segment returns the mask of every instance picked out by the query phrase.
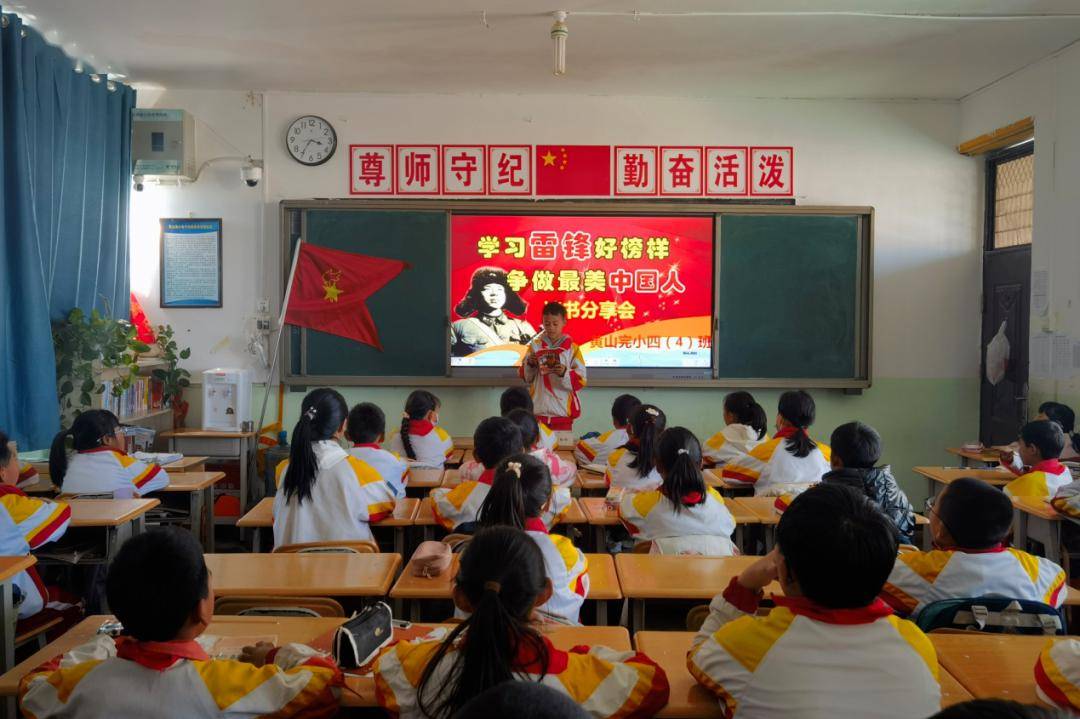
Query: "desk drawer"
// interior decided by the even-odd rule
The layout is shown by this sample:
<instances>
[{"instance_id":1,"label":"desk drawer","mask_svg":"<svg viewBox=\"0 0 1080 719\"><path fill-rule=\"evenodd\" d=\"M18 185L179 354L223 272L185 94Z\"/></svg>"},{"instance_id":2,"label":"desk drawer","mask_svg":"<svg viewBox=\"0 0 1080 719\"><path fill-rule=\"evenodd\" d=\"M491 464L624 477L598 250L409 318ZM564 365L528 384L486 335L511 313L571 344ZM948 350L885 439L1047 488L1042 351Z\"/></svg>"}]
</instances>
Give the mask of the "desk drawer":
<instances>
[{"instance_id":1,"label":"desk drawer","mask_svg":"<svg viewBox=\"0 0 1080 719\"><path fill-rule=\"evenodd\" d=\"M240 456L242 439L238 438L226 438L188 437L178 436L171 439L176 452L186 455L239 458Z\"/></svg>"}]
</instances>

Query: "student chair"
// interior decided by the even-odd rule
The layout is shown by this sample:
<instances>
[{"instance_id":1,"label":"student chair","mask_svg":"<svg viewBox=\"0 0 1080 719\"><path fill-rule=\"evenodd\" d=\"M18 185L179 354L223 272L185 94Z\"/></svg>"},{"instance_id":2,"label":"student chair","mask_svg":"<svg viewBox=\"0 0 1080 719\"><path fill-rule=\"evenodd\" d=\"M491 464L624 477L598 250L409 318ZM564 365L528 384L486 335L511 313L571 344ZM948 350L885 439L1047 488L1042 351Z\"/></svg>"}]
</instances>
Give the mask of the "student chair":
<instances>
[{"instance_id":1,"label":"student chair","mask_svg":"<svg viewBox=\"0 0 1080 719\"><path fill-rule=\"evenodd\" d=\"M379 553L379 546L373 540L334 540L327 541L287 544L273 548L272 553L353 553L357 554L374 553Z\"/></svg>"},{"instance_id":2,"label":"student chair","mask_svg":"<svg viewBox=\"0 0 1080 719\"><path fill-rule=\"evenodd\" d=\"M1065 617L1061 611L1040 602L992 596L984 597L941 600L927 605L913 619L922 631L927 632L947 630L956 630L1025 635L1063 635L1067 634Z\"/></svg>"},{"instance_id":3,"label":"student chair","mask_svg":"<svg viewBox=\"0 0 1080 719\"><path fill-rule=\"evenodd\" d=\"M341 604L334 599L319 597L255 596L232 596L218 598L215 603L214 615L249 616L318 617L344 618L346 614Z\"/></svg>"},{"instance_id":4,"label":"student chair","mask_svg":"<svg viewBox=\"0 0 1080 719\"><path fill-rule=\"evenodd\" d=\"M652 550L652 541L643 541L635 544L632 549L632 553L639 554L650 554Z\"/></svg>"}]
</instances>

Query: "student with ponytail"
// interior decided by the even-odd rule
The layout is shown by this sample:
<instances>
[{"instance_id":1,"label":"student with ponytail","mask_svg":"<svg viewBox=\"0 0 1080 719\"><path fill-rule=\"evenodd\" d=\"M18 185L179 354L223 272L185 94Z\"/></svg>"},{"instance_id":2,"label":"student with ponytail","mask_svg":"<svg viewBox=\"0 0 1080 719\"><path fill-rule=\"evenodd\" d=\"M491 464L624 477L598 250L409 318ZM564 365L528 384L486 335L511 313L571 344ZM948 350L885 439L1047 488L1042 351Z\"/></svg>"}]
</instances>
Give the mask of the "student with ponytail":
<instances>
[{"instance_id":1,"label":"student with ponytail","mask_svg":"<svg viewBox=\"0 0 1080 719\"><path fill-rule=\"evenodd\" d=\"M821 477L831 469L831 451L827 445L814 442L807 432L815 420L816 408L812 396L801 389L783 392L780 398L776 420L777 432L773 438L756 446L749 454L728 462L722 470L722 476L729 481L753 485L756 496L777 496L787 492L798 491L821 481Z\"/></svg>"},{"instance_id":2,"label":"student with ponytail","mask_svg":"<svg viewBox=\"0 0 1080 719\"><path fill-rule=\"evenodd\" d=\"M513 386L504 390L500 397L500 415L506 418L513 409L524 409L535 415L533 401L528 388L520 386ZM558 442L555 432L547 425L538 419L540 431L540 445L544 448L554 451L558 449Z\"/></svg>"},{"instance_id":3,"label":"student with ponytail","mask_svg":"<svg viewBox=\"0 0 1080 719\"><path fill-rule=\"evenodd\" d=\"M718 492L705 484L701 469L702 455L699 440L687 429L680 426L666 429L660 436L657 447L657 468L664 481L660 489L623 495L619 508L620 519L636 542L652 542L652 553L667 554L695 554L709 556L729 556L737 553L730 538L735 529L735 521Z\"/></svg>"},{"instance_id":4,"label":"student with ponytail","mask_svg":"<svg viewBox=\"0 0 1080 719\"><path fill-rule=\"evenodd\" d=\"M542 552L524 531L500 525L479 530L463 552L453 592L454 604L469 617L452 629L444 639L397 643L384 650L375 663L374 674L377 703L391 714L406 719L420 718L449 719L471 698L504 681L538 682L571 697L595 718L618 717L633 719L651 717L667 703L670 688L664 670L638 651L619 652L603 647L578 646L563 652L533 626L534 610L548 601L552 593L551 581L546 578Z\"/></svg>"},{"instance_id":5,"label":"student with ponytail","mask_svg":"<svg viewBox=\"0 0 1080 719\"><path fill-rule=\"evenodd\" d=\"M509 410L504 416L517 426L521 436L524 450L546 464L550 472L553 484L560 487L570 487L577 474L577 465L562 460L555 452L544 447L540 435L540 424L531 412L522 408ZM478 480L485 470L484 465L475 459L462 463L458 471L461 480Z\"/></svg>"},{"instance_id":6,"label":"student with ponytail","mask_svg":"<svg viewBox=\"0 0 1080 719\"><path fill-rule=\"evenodd\" d=\"M442 469L446 460L454 449L452 437L442 428L438 426L440 401L434 394L425 390L415 390L407 397L399 431L394 433L390 440L389 450L421 466Z\"/></svg>"},{"instance_id":7,"label":"student with ponytail","mask_svg":"<svg viewBox=\"0 0 1080 719\"><path fill-rule=\"evenodd\" d=\"M480 509L477 520L479 526L495 526L504 525L523 530L539 547L543 556L545 571L552 584L552 597L537 609L567 622L578 623L581 606L588 593L589 586L588 567L585 556L566 536L550 535L542 517L552 502L552 482L547 466L532 454L515 454L502 461L496 468L492 487Z\"/></svg>"},{"instance_id":8,"label":"student with ponytail","mask_svg":"<svg viewBox=\"0 0 1080 719\"><path fill-rule=\"evenodd\" d=\"M629 439L623 446L611 453L608 460L605 475L608 488L619 488L630 491L645 491L655 489L661 485L662 479L655 466L656 449L659 436L664 431L666 424L666 415L657 407L650 404L642 404L636 408L627 427Z\"/></svg>"},{"instance_id":9,"label":"student with ponytail","mask_svg":"<svg viewBox=\"0 0 1080 719\"><path fill-rule=\"evenodd\" d=\"M49 458L50 480L66 494L112 494L114 498L128 498L141 496L169 486L168 474L156 464L147 464L128 456L125 451L121 423L112 412L101 409L92 409L79 414L70 428L57 434L52 443ZM69 436L74 453L69 456L67 445Z\"/></svg>"},{"instance_id":10,"label":"student with ponytail","mask_svg":"<svg viewBox=\"0 0 1080 719\"><path fill-rule=\"evenodd\" d=\"M722 465L748 454L755 447L760 444L767 434L767 417L765 411L748 391L736 391L725 396L723 403L723 419L726 426L707 440L703 449L705 459L715 464Z\"/></svg>"},{"instance_id":11,"label":"student with ponytail","mask_svg":"<svg viewBox=\"0 0 1080 719\"><path fill-rule=\"evenodd\" d=\"M372 465L346 452L342 445L349 408L341 394L330 388L318 388L307 394L301 405L301 415L293 431L290 458L276 467L277 492L273 504L273 525L275 545L334 540L368 540L372 538L369 523L377 522L393 513L395 502L395 491Z\"/></svg>"},{"instance_id":12,"label":"student with ponytail","mask_svg":"<svg viewBox=\"0 0 1080 719\"><path fill-rule=\"evenodd\" d=\"M636 396L629 394L621 394L614 399L611 409L612 424L615 428L604 433L595 432L584 434L575 447L574 454L576 460L581 464L595 464L606 465L610 454L630 440L627 428L630 418L641 402Z\"/></svg>"}]
</instances>

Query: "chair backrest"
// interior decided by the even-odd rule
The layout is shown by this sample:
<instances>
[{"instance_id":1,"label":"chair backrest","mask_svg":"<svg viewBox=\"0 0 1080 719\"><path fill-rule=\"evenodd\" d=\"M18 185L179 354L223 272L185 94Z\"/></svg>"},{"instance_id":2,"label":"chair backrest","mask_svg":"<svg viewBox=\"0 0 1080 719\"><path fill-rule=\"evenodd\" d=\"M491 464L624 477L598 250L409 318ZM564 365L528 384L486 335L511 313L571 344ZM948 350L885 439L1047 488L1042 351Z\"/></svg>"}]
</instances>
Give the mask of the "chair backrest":
<instances>
[{"instance_id":1,"label":"chair backrest","mask_svg":"<svg viewBox=\"0 0 1080 719\"><path fill-rule=\"evenodd\" d=\"M632 549L632 553L639 554L651 554L653 545L652 541L643 541L635 544Z\"/></svg>"},{"instance_id":2,"label":"chair backrest","mask_svg":"<svg viewBox=\"0 0 1080 719\"><path fill-rule=\"evenodd\" d=\"M282 545L274 548L272 553L353 553L357 554L372 553L379 553L379 546L372 540L334 540L328 541L301 543Z\"/></svg>"},{"instance_id":3,"label":"chair backrest","mask_svg":"<svg viewBox=\"0 0 1080 719\"><path fill-rule=\"evenodd\" d=\"M1030 635L1063 635L1067 633L1065 618L1062 612L1048 605L1034 601L991 596L987 597L949 599L931 603L922 609L913 620L925 633L942 629L957 629L989 633L1000 633Z\"/></svg>"},{"instance_id":4,"label":"chair backrest","mask_svg":"<svg viewBox=\"0 0 1080 719\"><path fill-rule=\"evenodd\" d=\"M231 596L218 598L215 603L214 613L218 615L253 616L346 617L342 604L330 598L318 597L256 596Z\"/></svg>"}]
</instances>

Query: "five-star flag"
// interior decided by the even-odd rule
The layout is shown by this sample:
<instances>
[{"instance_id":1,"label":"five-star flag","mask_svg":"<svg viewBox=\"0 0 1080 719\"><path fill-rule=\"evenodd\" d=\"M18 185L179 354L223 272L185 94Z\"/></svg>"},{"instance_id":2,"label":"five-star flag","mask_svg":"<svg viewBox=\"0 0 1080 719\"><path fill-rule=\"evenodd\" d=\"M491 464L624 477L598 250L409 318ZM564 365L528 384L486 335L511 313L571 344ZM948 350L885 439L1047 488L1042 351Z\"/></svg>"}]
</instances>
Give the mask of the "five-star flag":
<instances>
[{"instance_id":1,"label":"five-star flag","mask_svg":"<svg viewBox=\"0 0 1080 719\"><path fill-rule=\"evenodd\" d=\"M537 145L535 156L536 196L607 196L611 194L611 174L612 170L611 147L607 145Z\"/></svg>"},{"instance_id":2,"label":"five-star flag","mask_svg":"<svg viewBox=\"0 0 1080 719\"><path fill-rule=\"evenodd\" d=\"M407 268L409 264L399 260L362 255L313 245L303 241L300 246L284 319L286 323L349 338L382 349L374 321L365 303L367 299Z\"/></svg>"}]
</instances>

